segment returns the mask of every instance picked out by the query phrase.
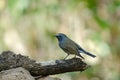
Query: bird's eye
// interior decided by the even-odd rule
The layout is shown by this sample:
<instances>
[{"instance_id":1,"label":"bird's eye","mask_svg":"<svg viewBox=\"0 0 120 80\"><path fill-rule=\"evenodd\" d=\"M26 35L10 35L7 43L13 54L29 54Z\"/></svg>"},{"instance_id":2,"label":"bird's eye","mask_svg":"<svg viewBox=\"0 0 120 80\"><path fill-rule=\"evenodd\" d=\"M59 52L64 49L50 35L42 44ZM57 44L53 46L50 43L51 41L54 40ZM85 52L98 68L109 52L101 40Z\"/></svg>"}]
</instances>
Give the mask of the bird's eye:
<instances>
[{"instance_id":1,"label":"bird's eye","mask_svg":"<svg viewBox=\"0 0 120 80\"><path fill-rule=\"evenodd\" d=\"M59 37L62 39L62 38L61 34Z\"/></svg>"},{"instance_id":2,"label":"bird's eye","mask_svg":"<svg viewBox=\"0 0 120 80\"><path fill-rule=\"evenodd\" d=\"M60 42L62 40L62 36L60 34L58 38L59 40Z\"/></svg>"},{"instance_id":3,"label":"bird's eye","mask_svg":"<svg viewBox=\"0 0 120 80\"><path fill-rule=\"evenodd\" d=\"M61 35L58 36L61 37Z\"/></svg>"}]
</instances>

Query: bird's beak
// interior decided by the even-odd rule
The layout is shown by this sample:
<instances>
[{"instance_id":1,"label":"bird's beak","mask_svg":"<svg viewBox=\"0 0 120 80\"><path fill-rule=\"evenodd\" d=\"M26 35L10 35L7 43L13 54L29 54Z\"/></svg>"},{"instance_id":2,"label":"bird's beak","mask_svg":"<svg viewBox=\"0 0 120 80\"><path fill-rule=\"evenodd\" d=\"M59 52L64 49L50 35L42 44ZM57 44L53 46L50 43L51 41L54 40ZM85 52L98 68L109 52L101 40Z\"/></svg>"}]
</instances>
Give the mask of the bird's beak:
<instances>
[{"instance_id":1,"label":"bird's beak","mask_svg":"<svg viewBox=\"0 0 120 80\"><path fill-rule=\"evenodd\" d=\"M58 35L56 35L54 36L58 38Z\"/></svg>"}]
</instances>

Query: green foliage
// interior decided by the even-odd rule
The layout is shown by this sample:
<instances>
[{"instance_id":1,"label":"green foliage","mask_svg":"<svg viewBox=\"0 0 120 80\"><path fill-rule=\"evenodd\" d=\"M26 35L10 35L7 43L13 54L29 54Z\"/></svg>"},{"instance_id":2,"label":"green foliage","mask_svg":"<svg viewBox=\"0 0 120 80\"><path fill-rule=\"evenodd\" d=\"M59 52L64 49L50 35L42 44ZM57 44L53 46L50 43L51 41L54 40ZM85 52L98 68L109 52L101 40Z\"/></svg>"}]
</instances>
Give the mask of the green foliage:
<instances>
[{"instance_id":1,"label":"green foliage","mask_svg":"<svg viewBox=\"0 0 120 80\"><path fill-rule=\"evenodd\" d=\"M109 28L110 27L110 23L106 20L105 20L101 17L97 15L94 15L94 18L98 24L99 24L101 28L106 29L104 28Z\"/></svg>"},{"instance_id":2,"label":"green foliage","mask_svg":"<svg viewBox=\"0 0 120 80\"><path fill-rule=\"evenodd\" d=\"M96 14L97 6L97 0L83 0L85 1L87 5L86 6L95 14Z\"/></svg>"},{"instance_id":3,"label":"green foliage","mask_svg":"<svg viewBox=\"0 0 120 80\"><path fill-rule=\"evenodd\" d=\"M8 0L8 5L9 11L10 11L12 15L15 19L16 20L21 17L23 12L24 12L25 9L27 9L29 2L29 0Z\"/></svg>"},{"instance_id":4,"label":"green foliage","mask_svg":"<svg viewBox=\"0 0 120 80\"><path fill-rule=\"evenodd\" d=\"M80 5L80 3L84 0L69 0L68 3L69 4L65 7L69 6L68 7L73 10L74 9Z\"/></svg>"}]
</instances>

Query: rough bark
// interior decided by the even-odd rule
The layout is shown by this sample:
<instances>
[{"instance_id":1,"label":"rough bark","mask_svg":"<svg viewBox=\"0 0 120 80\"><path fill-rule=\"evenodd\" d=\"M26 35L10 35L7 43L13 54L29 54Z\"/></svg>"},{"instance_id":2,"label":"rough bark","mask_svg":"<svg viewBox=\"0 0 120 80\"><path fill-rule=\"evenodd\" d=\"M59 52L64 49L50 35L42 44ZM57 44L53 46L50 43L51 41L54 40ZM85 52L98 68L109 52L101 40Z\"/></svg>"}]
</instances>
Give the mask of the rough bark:
<instances>
[{"instance_id":1,"label":"rough bark","mask_svg":"<svg viewBox=\"0 0 120 80\"><path fill-rule=\"evenodd\" d=\"M44 62L38 63L34 60L32 60L29 58L25 56L23 56L20 54L17 55L10 51L7 51L3 52L0 56L0 71L5 70L7 70L13 68L22 67L28 70L31 74L31 75L36 76L44 76L57 74L64 73L68 72L81 71L81 72L85 70L90 66L88 65L79 58L74 58L66 60L59 60Z\"/></svg>"}]
</instances>

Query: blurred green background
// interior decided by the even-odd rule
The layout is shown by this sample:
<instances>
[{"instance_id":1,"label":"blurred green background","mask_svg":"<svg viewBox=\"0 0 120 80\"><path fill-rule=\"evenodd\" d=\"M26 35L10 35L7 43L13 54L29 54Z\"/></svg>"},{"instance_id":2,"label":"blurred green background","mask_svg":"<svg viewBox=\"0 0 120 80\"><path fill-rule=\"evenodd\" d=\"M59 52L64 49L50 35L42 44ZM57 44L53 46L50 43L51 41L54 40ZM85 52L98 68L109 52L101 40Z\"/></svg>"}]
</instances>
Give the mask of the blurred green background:
<instances>
[{"instance_id":1,"label":"blurred green background","mask_svg":"<svg viewBox=\"0 0 120 80\"><path fill-rule=\"evenodd\" d=\"M120 0L0 0L0 52L7 50L10 50L15 52L16 53L20 53L38 61L46 61L50 60L63 59L66 55L58 46L58 44L57 39L53 36L57 33L62 32L60 33L64 33L67 35L76 42L82 46L85 50L89 51L97 56L95 59L94 59L83 54L85 58L85 62L91 65L92 65L92 67L83 72L74 72L56 75L54 75L64 80L120 80ZM72 54L69 58L73 58Z\"/></svg>"}]
</instances>

